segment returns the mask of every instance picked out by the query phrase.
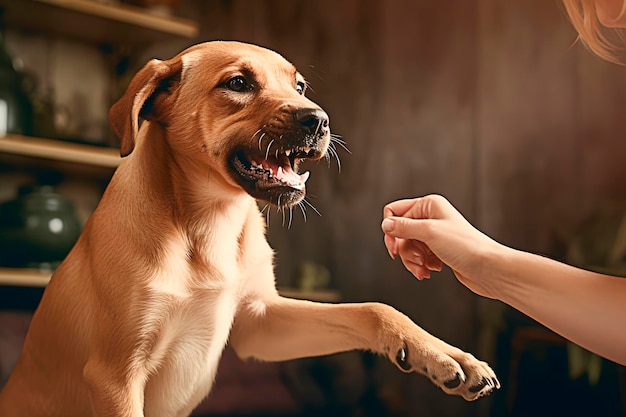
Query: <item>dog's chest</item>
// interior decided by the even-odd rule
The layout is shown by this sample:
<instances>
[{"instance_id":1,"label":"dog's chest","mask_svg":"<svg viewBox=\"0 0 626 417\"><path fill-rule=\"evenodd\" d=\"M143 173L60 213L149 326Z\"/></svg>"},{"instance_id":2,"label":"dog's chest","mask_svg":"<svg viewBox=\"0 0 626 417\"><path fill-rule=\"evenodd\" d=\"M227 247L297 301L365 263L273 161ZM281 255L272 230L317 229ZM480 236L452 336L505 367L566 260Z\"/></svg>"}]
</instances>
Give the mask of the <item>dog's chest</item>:
<instances>
[{"instance_id":1,"label":"dog's chest","mask_svg":"<svg viewBox=\"0 0 626 417\"><path fill-rule=\"evenodd\" d=\"M198 262L189 257L189 249L183 239L173 239L167 246L161 263L148 282L148 299L145 304L151 306L142 311L144 329L149 352L145 365L150 377L150 386L158 386L162 395L183 397L197 391L206 393L210 387L223 349L226 344L238 303L241 274L237 263L222 256L221 263L209 258ZM169 381L179 381L176 385ZM162 372L167 368L167 374Z\"/></svg>"},{"instance_id":2,"label":"dog's chest","mask_svg":"<svg viewBox=\"0 0 626 417\"><path fill-rule=\"evenodd\" d=\"M146 393L146 404L154 404L157 409L161 398L178 398L184 404L197 402L210 390L223 349L227 342L233 321L240 302L253 288L259 291L259 287L274 289L272 260L274 255L264 238L260 215L252 210L253 218L242 227L234 228L240 233L233 233L232 224L218 222L206 235L217 239L208 245L193 245L194 240L183 234L172 235L165 244L157 267L147 282L148 308L141 311L149 354L145 364L149 377Z\"/></svg>"},{"instance_id":3,"label":"dog's chest","mask_svg":"<svg viewBox=\"0 0 626 417\"><path fill-rule=\"evenodd\" d=\"M221 291L209 291L199 294L194 293L188 298L177 297L173 298L169 295L155 295L155 300L161 301L161 305L154 317L158 322L146 321L146 325L152 329L152 336L146 339L151 347L145 362L146 371L150 375L146 384L145 399L146 411L163 409L165 398L169 406L182 411L198 403L209 391L213 382L222 352L227 342L237 303L235 292L228 290Z\"/></svg>"}]
</instances>

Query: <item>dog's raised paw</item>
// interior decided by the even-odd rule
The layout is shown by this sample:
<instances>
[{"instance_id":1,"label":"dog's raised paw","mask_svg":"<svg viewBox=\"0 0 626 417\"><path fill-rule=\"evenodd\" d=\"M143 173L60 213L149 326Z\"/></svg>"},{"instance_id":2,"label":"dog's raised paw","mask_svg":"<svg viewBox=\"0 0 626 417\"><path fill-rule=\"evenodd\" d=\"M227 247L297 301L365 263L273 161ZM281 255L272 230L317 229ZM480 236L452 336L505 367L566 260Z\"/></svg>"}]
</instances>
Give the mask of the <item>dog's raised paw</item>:
<instances>
[{"instance_id":1,"label":"dog's raised paw","mask_svg":"<svg viewBox=\"0 0 626 417\"><path fill-rule=\"evenodd\" d=\"M397 366L402 370L406 372L416 371L425 375L436 385L448 394L461 396L469 402L488 395L495 390L500 388L500 383L494 372L487 363L476 359L475 356L443 343L443 349L439 349L433 346L426 347L422 344L412 346L409 342L397 350L394 358Z\"/></svg>"},{"instance_id":2,"label":"dog's raised paw","mask_svg":"<svg viewBox=\"0 0 626 417\"><path fill-rule=\"evenodd\" d=\"M462 368L465 378L461 380L457 379L444 383L444 391L450 394L460 395L468 401L472 401L490 394L495 390L500 389L500 383L495 373L486 362L478 360L471 354L459 351L459 352L453 352L449 355L450 359L456 362Z\"/></svg>"}]
</instances>

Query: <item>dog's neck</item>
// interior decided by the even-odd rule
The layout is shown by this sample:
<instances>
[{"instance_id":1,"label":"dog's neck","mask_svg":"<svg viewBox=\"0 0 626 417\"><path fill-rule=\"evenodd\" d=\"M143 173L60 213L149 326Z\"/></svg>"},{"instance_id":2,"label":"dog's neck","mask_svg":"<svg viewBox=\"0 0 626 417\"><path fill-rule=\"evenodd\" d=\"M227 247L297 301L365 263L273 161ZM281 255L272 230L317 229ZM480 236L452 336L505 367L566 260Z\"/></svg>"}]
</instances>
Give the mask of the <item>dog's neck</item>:
<instances>
[{"instance_id":1,"label":"dog's neck","mask_svg":"<svg viewBox=\"0 0 626 417\"><path fill-rule=\"evenodd\" d=\"M137 221L152 223L165 222L160 228L165 233L172 229L183 233L190 247L201 252L203 247L209 247L214 244L211 240L220 237L219 246L230 246L239 244L238 240L245 228L248 221L258 221L258 208L255 200L241 189L230 184L219 174L212 169L176 155L168 144L165 130L158 124L145 122L140 131L136 148L121 164L111 186L116 187L115 183L124 184L116 192L129 193L128 198L135 201L135 208L129 211L137 213ZM151 200L147 208L142 202L146 199ZM221 228L226 228L227 233L219 233ZM223 241L226 236L233 242ZM146 213L146 208L152 211Z\"/></svg>"}]
</instances>

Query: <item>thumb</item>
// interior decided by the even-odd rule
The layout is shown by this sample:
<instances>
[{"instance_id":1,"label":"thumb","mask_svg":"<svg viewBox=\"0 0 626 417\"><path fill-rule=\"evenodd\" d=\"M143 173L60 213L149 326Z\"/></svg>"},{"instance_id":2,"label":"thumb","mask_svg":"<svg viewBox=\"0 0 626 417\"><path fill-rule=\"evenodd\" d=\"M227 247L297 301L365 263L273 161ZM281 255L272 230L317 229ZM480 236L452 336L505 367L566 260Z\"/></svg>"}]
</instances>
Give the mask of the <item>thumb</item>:
<instances>
[{"instance_id":1,"label":"thumb","mask_svg":"<svg viewBox=\"0 0 626 417\"><path fill-rule=\"evenodd\" d=\"M387 235L403 239L421 240L422 234L420 225L427 220L406 218L404 217L397 217L391 216L384 219L381 225L382 229Z\"/></svg>"}]
</instances>

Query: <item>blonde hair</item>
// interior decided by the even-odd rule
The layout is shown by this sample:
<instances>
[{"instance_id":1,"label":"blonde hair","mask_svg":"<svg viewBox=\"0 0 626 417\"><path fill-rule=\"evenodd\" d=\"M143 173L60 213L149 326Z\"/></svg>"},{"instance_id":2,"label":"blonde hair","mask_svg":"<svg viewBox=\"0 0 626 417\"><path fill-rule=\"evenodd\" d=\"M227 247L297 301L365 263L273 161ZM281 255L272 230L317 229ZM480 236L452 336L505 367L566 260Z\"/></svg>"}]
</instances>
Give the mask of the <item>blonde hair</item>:
<instances>
[{"instance_id":1,"label":"blonde hair","mask_svg":"<svg viewBox=\"0 0 626 417\"><path fill-rule=\"evenodd\" d=\"M600 57L608 61L620 64L625 64L618 56L618 52L624 51L624 38L621 30L617 29L609 30L600 23L596 10L595 4L595 0L562 0L571 21L579 35L579 39L593 52ZM622 16L626 11L626 0L625 0L619 16Z\"/></svg>"}]
</instances>

